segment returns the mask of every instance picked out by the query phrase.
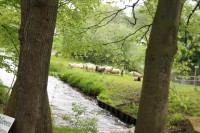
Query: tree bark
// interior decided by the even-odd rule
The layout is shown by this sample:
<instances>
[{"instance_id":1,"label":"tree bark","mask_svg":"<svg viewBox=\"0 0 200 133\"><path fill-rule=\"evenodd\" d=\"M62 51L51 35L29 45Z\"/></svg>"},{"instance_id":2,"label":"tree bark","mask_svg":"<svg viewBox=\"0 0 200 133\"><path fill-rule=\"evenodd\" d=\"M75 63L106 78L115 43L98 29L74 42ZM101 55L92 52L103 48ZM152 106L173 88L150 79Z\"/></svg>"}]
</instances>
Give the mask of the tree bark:
<instances>
[{"instance_id":1,"label":"tree bark","mask_svg":"<svg viewBox=\"0 0 200 133\"><path fill-rule=\"evenodd\" d=\"M146 52L145 64L144 77L141 95L138 115L135 133L166 133L166 127L168 107L168 100L170 77L170 73L173 60L177 50L177 36L182 6L181 0L159 0L151 32L148 46Z\"/></svg>"},{"instance_id":2,"label":"tree bark","mask_svg":"<svg viewBox=\"0 0 200 133\"><path fill-rule=\"evenodd\" d=\"M50 110L48 97L47 92L47 88L48 74L51 52L52 45L57 13L58 5L58 0L21 0L21 26L19 31L20 49L20 53L18 69L17 78L10 97L6 111L6 114L15 118L16 119L9 133L52 133L51 113Z\"/></svg>"}]
</instances>

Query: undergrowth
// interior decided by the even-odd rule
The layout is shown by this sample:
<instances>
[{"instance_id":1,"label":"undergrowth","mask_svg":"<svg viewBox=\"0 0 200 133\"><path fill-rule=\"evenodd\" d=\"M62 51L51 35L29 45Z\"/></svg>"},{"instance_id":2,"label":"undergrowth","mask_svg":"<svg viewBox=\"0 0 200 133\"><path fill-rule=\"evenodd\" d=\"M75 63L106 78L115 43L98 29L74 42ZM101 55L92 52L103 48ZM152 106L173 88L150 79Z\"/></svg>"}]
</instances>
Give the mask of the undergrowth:
<instances>
[{"instance_id":1,"label":"undergrowth","mask_svg":"<svg viewBox=\"0 0 200 133\"><path fill-rule=\"evenodd\" d=\"M0 113L4 113L3 112L8 100L8 98L7 94L8 88L2 84L1 80L0 82Z\"/></svg>"}]
</instances>

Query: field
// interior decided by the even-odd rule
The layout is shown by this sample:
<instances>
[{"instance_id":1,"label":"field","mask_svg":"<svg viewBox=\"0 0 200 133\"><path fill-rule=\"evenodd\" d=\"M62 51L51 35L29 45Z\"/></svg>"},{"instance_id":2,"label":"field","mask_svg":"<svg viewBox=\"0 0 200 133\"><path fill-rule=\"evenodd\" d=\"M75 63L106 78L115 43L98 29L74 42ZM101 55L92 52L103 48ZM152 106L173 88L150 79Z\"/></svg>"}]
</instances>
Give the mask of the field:
<instances>
[{"instance_id":1,"label":"field","mask_svg":"<svg viewBox=\"0 0 200 133\"><path fill-rule=\"evenodd\" d=\"M142 82L137 81L133 81L133 77L127 73L122 77L118 75L108 74L103 74L91 71L87 71L83 69L74 68L72 69L68 67L68 62L79 62L77 61L70 61L60 57L54 57L54 55L51 59L50 74L58 77L62 80L70 84L71 86L76 87L82 92L87 95L94 96L98 96L100 99L109 104L117 107L121 110L135 117L137 117L138 108ZM185 123L187 117L196 116L200 116L200 90L194 90L194 86L190 85L187 85L176 83L171 82L170 86L169 105L168 129L172 131L173 130L181 130Z\"/></svg>"},{"instance_id":2,"label":"field","mask_svg":"<svg viewBox=\"0 0 200 133\"><path fill-rule=\"evenodd\" d=\"M128 74L126 74L122 77L118 75L108 74L103 74L99 73L76 68L74 69L69 68L68 65L69 62L79 62L77 61L70 61L60 57L54 57L54 55L51 59L50 74L58 77L62 80L77 88L85 94L95 98L97 96L102 100L107 103L114 106L127 113L135 117L137 117L138 108L142 82L137 81L133 81L133 77ZM197 90L194 90L194 85L188 85L176 83L171 82L170 86L169 107L168 128L170 132L173 131L183 130L185 126L186 120L189 117L200 116L200 99L199 94L200 96L199 85ZM7 102L6 91L7 88L0 83L0 110L2 114L4 109ZM55 128L54 133L77 132L79 131L75 129L59 128Z\"/></svg>"}]
</instances>

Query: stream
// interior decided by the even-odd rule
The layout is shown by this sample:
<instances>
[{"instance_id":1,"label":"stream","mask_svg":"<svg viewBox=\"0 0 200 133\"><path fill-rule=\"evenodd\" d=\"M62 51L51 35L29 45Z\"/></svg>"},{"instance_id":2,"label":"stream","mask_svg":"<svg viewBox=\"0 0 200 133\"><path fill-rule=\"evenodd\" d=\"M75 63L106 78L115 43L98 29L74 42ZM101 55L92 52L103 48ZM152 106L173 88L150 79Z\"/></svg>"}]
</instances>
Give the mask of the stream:
<instances>
[{"instance_id":1,"label":"stream","mask_svg":"<svg viewBox=\"0 0 200 133\"><path fill-rule=\"evenodd\" d=\"M54 118L53 118L55 127L56 126L69 126L66 120L63 119L63 115L64 116L69 113L73 113L72 108L72 103L76 103L79 105L84 106L86 107L85 114L80 117L86 118L85 117L91 118L95 117L97 121L97 128L100 133L125 133L129 132L133 133L134 131L134 127L132 128L127 128L126 124L123 123L118 119L113 116L108 112L100 108L94 100L89 99L75 89L71 87L57 78L52 76L49 76L48 83L48 95L51 108ZM3 69L0 69L0 78L3 82L3 84L9 87L10 87L14 76L10 73L5 72ZM94 111L99 113L89 113L93 111Z\"/></svg>"}]
</instances>

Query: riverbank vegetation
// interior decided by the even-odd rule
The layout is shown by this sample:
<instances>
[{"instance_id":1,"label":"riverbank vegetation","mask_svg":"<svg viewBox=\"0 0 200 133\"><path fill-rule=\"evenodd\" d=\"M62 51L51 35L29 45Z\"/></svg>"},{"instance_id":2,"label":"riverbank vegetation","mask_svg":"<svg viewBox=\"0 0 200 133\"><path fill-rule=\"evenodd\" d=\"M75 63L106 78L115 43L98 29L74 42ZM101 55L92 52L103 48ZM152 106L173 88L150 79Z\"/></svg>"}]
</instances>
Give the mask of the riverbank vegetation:
<instances>
[{"instance_id":1,"label":"riverbank vegetation","mask_svg":"<svg viewBox=\"0 0 200 133\"><path fill-rule=\"evenodd\" d=\"M0 113L3 113L7 103L8 99L7 93L8 89L6 86L5 87L1 81L0 82Z\"/></svg>"},{"instance_id":2,"label":"riverbank vegetation","mask_svg":"<svg viewBox=\"0 0 200 133\"><path fill-rule=\"evenodd\" d=\"M138 107L140 96L141 89L142 85L142 82L136 81L133 80L133 76L126 74L123 77L118 75L108 74L103 74L92 71L88 71L84 69L74 68L73 69L68 66L68 62L79 62L74 60L66 60L65 58L52 56L51 59L50 74L58 77L65 82L76 88L83 93L90 96L97 96L106 103L116 107L121 110L137 118ZM170 86L169 107L168 130L184 130L186 122L187 117L200 116L200 90L194 90L194 85L188 85L171 82Z\"/></svg>"},{"instance_id":3,"label":"riverbank vegetation","mask_svg":"<svg viewBox=\"0 0 200 133\"><path fill-rule=\"evenodd\" d=\"M54 128L54 129L53 133L84 133L78 129L73 129L64 127L60 127L58 128Z\"/></svg>"}]
</instances>

